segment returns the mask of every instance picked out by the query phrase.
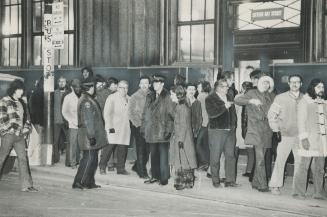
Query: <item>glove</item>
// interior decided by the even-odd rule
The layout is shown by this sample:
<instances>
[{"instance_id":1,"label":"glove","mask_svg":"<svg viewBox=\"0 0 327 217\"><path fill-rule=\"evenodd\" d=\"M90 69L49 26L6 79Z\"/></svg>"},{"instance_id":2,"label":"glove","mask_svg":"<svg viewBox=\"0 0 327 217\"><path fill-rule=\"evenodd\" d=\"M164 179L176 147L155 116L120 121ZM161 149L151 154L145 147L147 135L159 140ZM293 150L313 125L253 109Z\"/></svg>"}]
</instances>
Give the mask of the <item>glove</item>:
<instances>
[{"instance_id":1,"label":"glove","mask_svg":"<svg viewBox=\"0 0 327 217\"><path fill-rule=\"evenodd\" d=\"M302 145L305 150L309 150L310 146L309 140L307 138L302 140Z\"/></svg>"},{"instance_id":2,"label":"glove","mask_svg":"<svg viewBox=\"0 0 327 217\"><path fill-rule=\"evenodd\" d=\"M115 133L115 129L114 128L110 128L109 131L109 133Z\"/></svg>"},{"instance_id":3,"label":"glove","mask_svg":"<svg viewBox=\"0 0 327 217\"><path fill-rule=\"evenodd\" d=\"M95 146L96 144L96 139L95 138L91 138L89 139L90 145L91 146Z\"/></svg>"},{"instance_id":4,"label":"glove","mask_svg":"<svg viewBox=\"0 0 327 217\"><path fill-rule=\"evenodd\" d=\"M164 138L165 140L169 140L171 136L171 135L170 131L169 133L165 133Z\"/></svg>"},{"instance_id":5,"label":"glove","mask_svg":"<svg viewBox=\"0 0 327 217\"><path fill-rule=\"evenodd\" d=\"M178 147L181 149L185 147L184 146L183 142L179 141L178 143Z\"/></svg>"},{"instance_id":6,"label":"glove","mask_svg":"<svg viewBox=\"0 0 327 217\"><path fill-rule=\"evenodd\" d=\"M273 135L278 143L280 143L282 138L281 137L281 133L279 130L278 132L274 132Z\"/></svg>"}]
</instances>

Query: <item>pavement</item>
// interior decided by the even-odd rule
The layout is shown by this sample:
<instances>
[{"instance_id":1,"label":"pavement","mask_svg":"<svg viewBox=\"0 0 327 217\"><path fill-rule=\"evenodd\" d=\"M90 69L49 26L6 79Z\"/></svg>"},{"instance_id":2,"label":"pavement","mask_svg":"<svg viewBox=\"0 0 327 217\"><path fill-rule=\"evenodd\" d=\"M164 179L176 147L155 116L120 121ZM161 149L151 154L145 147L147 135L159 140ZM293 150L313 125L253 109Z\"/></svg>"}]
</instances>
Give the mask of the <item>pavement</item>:
<instances>
[{"instance_id":1,"label":"pavement","mask_svg":"<svg viewBox=\"0 0 327 217\"><path fill-rule=\"evenodd\" d=\"M291 197L291 189L292 177L286 176L285 185L281 190L281 195L273 195L269 192L262 193L252 189L246 177L242 177L245 165L246 156L240 156L238 167L238 174L237 183L241 185L236 188L214 188L211 183L211 179L206 177L206 172L200 171L194 172L197 178L193 189L187 189L180 191L174 190L172 178L167 186L161 186L157 184L143 184L144 180L139 178L131 169L132 163L126 162L126 168L130 175L118 175L114 172L109 172L105 175L100 175L98 170L95 179L97 184L101 185L101 189L91 190L71 190L71 185L77 169L65 167L62 162L51 166L32 166L31 171L35 185L40 191L37 197L30 201L29 195L19 192L19 184L17 173L11 173L0 182L0 216L126 216L320 216L327 217L327 201L317 200L310 198L314 186L308 185L308 198L304 200L298 200ZM10 202L23 201L29 202L18 209L13 207ZM90 198L95 201L90 204L86 203Z\"/></svg>"}]
</instances>

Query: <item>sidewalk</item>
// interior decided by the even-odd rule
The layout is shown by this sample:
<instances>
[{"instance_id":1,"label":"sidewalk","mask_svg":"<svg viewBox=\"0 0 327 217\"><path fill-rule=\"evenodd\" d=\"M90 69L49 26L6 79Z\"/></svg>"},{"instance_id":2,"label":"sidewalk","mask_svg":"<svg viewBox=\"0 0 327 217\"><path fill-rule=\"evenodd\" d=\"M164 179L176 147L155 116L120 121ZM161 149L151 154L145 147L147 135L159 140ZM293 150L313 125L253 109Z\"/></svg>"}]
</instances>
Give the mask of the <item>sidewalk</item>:
<instances>
[{"instance_id":1,"label":"sidewalk","mask_svg":"<svg viewBox=\"0 0 327 217\"><path fill-rule=\"evenodd\" d=\"M238 174L237 183L241 184L241 186L236 188L226 188L222 187L217 189L212 186L211 179L207 178L205 172L195 172L197 179L193 189L187 189L180 191L176 191L173 186L173 179L171 178L167 186L161 186L155 183L150 185L144 184L144 180L139 178L131 169L132 164L127 161L126 164L126 170L130 172L130 175L117 175L116 172L109 172L105 175L100 175L98 170L95 178L97 184L100 184L104 188L114 187L123 188L128 188L140 191L148 191L160 193L169 194L173 196L186 197L197 199L220 202L228 204L233 204L246 207L255 207L261 209L265 209L274 210L291 213L297 216L327 216L327 200L323 201L316 200L309 198L305 200L296 200L291 197L291 189L292 177L288 176L285 181L285 186L281 190L282 195L273 195L270 193L262 193L252 189L248 180L248 178L242 176L244 169L245 156L240 156L238 168ZM40 167L42 166L32 166L32 174L39 175L53 175L57 177L62 177L69 180L70 179L72 183L77 170L63 166L64 159L61 162L52 166ZM309 184L308 191L308 195L312 194L313 186ZM70 188L71 183L69 186L64 186Z\"/></svg>"}]
</instances>

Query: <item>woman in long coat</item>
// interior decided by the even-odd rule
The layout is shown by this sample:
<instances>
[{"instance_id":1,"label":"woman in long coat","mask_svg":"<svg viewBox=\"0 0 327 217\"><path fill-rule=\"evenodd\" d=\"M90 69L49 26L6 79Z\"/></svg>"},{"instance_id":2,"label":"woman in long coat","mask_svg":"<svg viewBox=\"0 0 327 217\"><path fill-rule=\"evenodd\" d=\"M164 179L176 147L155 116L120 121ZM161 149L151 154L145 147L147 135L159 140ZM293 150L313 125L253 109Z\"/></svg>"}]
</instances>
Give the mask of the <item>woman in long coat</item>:
<instances>
[{"instance_id":1,"label":"woman in long coat","mask_svg":"<svg viewBox=\"0 0 327 217\"><path fill-rule=\"evenodd\" d=\"M174 92L171 96L173 101L178 103L175 109L174 128L170 143L170 164L174 167L175 171L175 182L174 186L177 190L181 190L185 188L192 188L194 185L194 170L197 166L196 157L191 122L191 110L188 106L186 102L185 89L181 86L177 86L175 89L175 95Z\"/></svg>"}]
</instances>

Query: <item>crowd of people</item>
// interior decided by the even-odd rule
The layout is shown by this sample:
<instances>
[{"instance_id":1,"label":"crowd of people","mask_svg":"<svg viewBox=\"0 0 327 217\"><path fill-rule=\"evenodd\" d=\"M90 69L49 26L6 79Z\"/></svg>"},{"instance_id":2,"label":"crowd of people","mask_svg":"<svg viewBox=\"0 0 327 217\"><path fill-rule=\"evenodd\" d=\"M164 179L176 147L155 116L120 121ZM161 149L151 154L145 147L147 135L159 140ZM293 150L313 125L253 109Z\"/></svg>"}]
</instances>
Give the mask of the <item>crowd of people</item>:
<instances>
[{"instance_id":1,"label":"crowd of people","mask_svg":"<svg viewBox=\"0 0 327 217\"><path fill-rule=\"evenodd\" d=\"M288 77L289 90L277 95L274 86L274 81L268 74L254 68L250 75L251 81L244 82L240 93L235 89L233 71L220 72L212 88L209 81L202 81L196 84L187 82L183 76L177 75L170 90L166 89L166 78L158 73L151 77L141 76L139 80L139 89L129 97L128 93L129 83L125 80L118 80L112 77L106 79L99 75L94 75L91 68L85 67L82 71L82 78L68 82L62 75L58 80L58 88L54 94L54 132L53 163L59 162L61 153L66 152L65 166L78 169L72 186L75 189L89 189L102 187L95 183L95 174L98 166L101 176L115 169L119 175L130 175L125 167L128 148L133 140L135 143L136 159L132 169L147 184L167 185L172 175L176 190L192 188L196 179L194 169L207 171L207 177L211 179L214 188L226 187L235 188L239 186L237 182L237 162L239 151L237 147L238 130L243 138L248 156L248 164L243 175L248 177L253 189L263 192L279 194L284 182L285 165L292 151L294 160L294 172L292 194L294 198L302 199L306 197L306 191L309 177L314 186L313 199L327 199L324 187L324 181L327 151L327 104L325 100L324 81L320 79L313 79L305 93L301 93L302 79L301 75L293 74ZM0 132L2 143L0 149L0 169L12 147L16 150L18 157L23 191L38 191L33 186L28 167L24 138L29 134L32 123L38 132L42 133L43 118L42 113L43 97L39 97L44 84L42 78L26 101L21 100L25 89L21 81L16 80L11 83L7 96L0 100ZM147 169L149 159L151 167ZM272 170L273 159L275 163Z\"/></svg>"}]
</instances>

